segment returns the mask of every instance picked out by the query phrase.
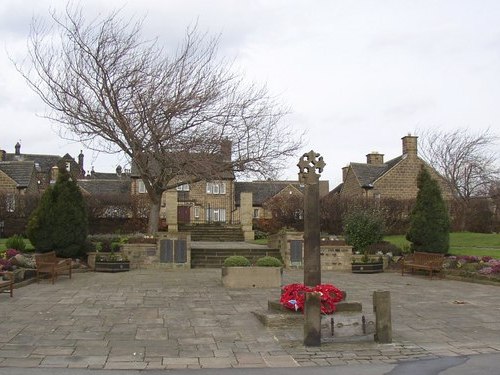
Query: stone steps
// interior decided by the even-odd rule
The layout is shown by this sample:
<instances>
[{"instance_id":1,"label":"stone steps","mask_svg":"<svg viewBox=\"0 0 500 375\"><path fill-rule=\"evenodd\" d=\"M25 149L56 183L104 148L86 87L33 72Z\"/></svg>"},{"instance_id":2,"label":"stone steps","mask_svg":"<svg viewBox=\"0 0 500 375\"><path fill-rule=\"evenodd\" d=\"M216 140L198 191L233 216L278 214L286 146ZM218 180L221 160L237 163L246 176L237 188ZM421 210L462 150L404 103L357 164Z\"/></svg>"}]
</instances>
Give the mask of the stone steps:
<instances>
[{"instance_id":1,"label":"stone steps","mask_svg":"<svg viewBox=\"0 0 500 375\"><path fill-rule=\"evenodd\" d=\"M244 241L244 235L242 230L240 226L231 226L211 224L197 224L193 225L181 225L179 228L180 231L185 232L191 232L191 241L201 241L224 242L231 242Z\"/></svg>"},{"instance_id":2,"label":"stone steps","mask_svg":"<svg viewBox=\"0 0 500 375\"><path fill-rule=\"evenodd\" d=\"M191 268L221 268L225 259L230 256L235 255L243 256L249 259L251 263L255 263L257 259L266 256L272 256L281 260L281 256L278 249L255 248L241 249L213 249L191 248Z\"/></svg>"}]
</instances>

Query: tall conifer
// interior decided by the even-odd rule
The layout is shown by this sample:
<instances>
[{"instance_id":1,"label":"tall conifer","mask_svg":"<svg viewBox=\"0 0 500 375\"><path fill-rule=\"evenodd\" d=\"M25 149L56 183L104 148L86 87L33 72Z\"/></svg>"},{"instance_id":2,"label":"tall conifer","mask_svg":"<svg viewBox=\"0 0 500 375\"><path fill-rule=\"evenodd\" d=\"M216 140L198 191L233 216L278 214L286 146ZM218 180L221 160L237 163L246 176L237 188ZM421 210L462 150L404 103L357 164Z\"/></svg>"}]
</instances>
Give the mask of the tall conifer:
<instances>
[{"instance_id":1,"label":"tall conifer","mask_svg":"<svg viewBox=\"0 0 500 375\"><path fill-rule=\"evenodd\" d=\"M88 222L85 202L80 190L67 171L61 167L58 178L54 186L47 189L42 197L39 205L30 218L27 230L28 237L35 247L37 251L44 252L55 250L58 256L65 257L76 257L83 254L85 241L87 236L88 226Z\"/></svg>"},{"instance_id":2,"label":"tall conifer","mask_svg":"<svg viewBox=\"0 0 500 375\"><path fill-rule=\"evenodd\" d=\"M410 217L410 228L406 235L407 240L412 243L411 248L414 251L419 251L441 253L447 253L449 249L449 217L447 208L442 196L440 188L436 181L432 179L428 171L423 166L417 178L418 193L415 206L412 211Z\"/></svg>"}]
</instances>

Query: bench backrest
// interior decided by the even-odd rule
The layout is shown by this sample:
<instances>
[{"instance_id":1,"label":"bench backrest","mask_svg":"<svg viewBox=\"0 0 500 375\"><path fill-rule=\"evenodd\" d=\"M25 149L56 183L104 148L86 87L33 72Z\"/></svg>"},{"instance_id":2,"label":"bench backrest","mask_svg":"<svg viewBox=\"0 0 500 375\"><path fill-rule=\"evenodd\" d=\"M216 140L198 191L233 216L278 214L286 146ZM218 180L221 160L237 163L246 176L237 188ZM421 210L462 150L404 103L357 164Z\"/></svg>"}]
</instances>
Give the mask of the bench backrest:
<instances>
[{"instance_id":1,"label":"bench backrest","mask_svg":"<svg viewBox=\"0 0 500 375\"><path fill-rule=\"evenodd\" d=\"M52 252L37 254L35 254L35 259L36 263L46 263L57 262L57 258L55 253L54 251L50 251Z\"/></svg>"},{"instance_id":2,"label":"bench backrest","mask_svg":"<svg viewBox=\"0 0 500 375\"><path fill-rule=\"evenodd\" d=\"M444 260L444 254L440 253L432 253L420 252L417 252L413 253L413 261L417 263L425 263L431 261L439 261Z\"/></svg>"}]
</instances>

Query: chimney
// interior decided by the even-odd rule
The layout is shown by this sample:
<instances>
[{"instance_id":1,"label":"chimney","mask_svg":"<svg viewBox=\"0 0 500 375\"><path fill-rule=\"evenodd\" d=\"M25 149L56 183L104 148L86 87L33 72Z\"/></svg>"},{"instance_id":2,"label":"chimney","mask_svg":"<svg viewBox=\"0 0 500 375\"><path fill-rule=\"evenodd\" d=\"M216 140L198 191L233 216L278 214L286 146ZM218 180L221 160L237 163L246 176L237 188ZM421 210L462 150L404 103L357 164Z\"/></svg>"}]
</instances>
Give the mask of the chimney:
<instances>
[{"instance_id":1,"label":"chimney","mask_svg":"<svg viewBox=\"0 0 500 375\"><path fill-rule=\"evenodd\" d=\"M411 136L410 134L402 138L402 149L403 155L409 154L410 155L417 155L417 141L418 137L416 136Z\"/></svg>"},{"instance_id":2,"label":"chimney","mask_svg":"<svg viewBox=\"0 0 500 375\"><path fill-rule=\"evenodd\" d=\"M372 152L366 155L367 160L367 164L374 165L380 165L384 163L384 154L381 154L376 151L372 151Z\"/></svg>"},{"instance_id":3,"label":"chimney","mask_svg":"<svg viewBox=\"0 0 500 375\"><path fill-rule=\"evenodd\" d=\"M15 146L15 155L20 155L20 151L21 145L18 141Z\"/></svg>"},{"instance_id":4,"label":"chimney","mask_svg":"<svg viewBox=\"0 0 500 375\"><path fill-rule=\"evenodd\" d=\"M83 176L85 174L84 171L84 155L82 151L83 150L80 150L80 154L78 156L78 163L79 167L82 172Z\"/></svg>"}]
</instances>

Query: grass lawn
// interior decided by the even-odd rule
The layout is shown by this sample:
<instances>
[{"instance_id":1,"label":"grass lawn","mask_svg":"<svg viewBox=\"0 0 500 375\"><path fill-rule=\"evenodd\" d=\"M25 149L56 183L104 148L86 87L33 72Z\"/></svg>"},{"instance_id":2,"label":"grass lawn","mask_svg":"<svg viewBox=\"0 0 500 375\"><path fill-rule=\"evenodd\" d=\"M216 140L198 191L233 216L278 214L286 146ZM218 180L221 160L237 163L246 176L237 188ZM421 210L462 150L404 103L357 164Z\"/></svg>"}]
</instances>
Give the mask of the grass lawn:
<instances>
[{"instance_id":1,"label":"grass lawn","mask_svg":"<svg viewBox=\"0 0 500 375\"><path fill-rule=\"evenodd\" d=\"M488 234L465 232L457 232L455 233L450 233L450 249L449 253L453 255L464 255L487 256L491 256L496 258L500 258L500 234ZM388 241L401 248L409 247L410 243L406 240L404 235L393 235L384 237L384 240Z\"/></svg>"}]
</instances>

